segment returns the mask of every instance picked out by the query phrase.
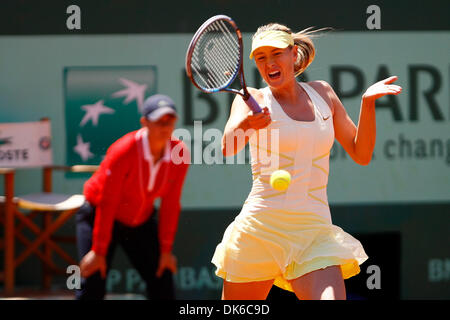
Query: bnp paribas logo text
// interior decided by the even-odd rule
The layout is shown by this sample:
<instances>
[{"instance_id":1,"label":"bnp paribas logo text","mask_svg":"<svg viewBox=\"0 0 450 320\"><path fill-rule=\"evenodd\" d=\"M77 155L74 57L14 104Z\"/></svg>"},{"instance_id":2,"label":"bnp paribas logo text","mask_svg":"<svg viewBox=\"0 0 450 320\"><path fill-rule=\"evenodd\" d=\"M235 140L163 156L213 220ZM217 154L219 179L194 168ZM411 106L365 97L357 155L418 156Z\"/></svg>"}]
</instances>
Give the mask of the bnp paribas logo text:
<instances>
[{"instance_id":1,"label":"bnp paribas logo text","mask_svg":"<svg viewBox=\"0 0 450 320\"><path fill-rule=\"evenodd\" d=\"M67 146L67 157L69 164L82 163L100 163L108 147L116 140L128 132L139 129L139 117L145 98L156 93L156 68L152 66L144 66L142 67L82 67L66 68L65 73Z\"/></svg>"}]
</instances>

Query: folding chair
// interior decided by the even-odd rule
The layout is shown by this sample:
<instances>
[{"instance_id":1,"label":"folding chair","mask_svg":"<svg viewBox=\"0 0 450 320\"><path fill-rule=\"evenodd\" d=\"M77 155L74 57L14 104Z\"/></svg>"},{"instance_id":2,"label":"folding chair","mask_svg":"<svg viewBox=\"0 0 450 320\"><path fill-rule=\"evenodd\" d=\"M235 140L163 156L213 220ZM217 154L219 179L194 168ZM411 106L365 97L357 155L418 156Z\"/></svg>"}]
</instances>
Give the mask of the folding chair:
<instances>
[{"instance_id":1,"label":"folding chair","mask_svg":"<svg viewBox=\"0 0 450 320\"><path fill-rule=\"evenodd\" d=\"M60 170L76 172L95 172L99 166L86 165L62 166L52 165L50 134L50 121L46 119L41 121L16 124L20 130L27 130L28 125L31 129L31 134L29 138L39 138L38 143L44 147L26 149L28 163L22 163L20 158L16 163L9 160L6 164L8 168L0 168L0 175L4 176L4 196L0 196L0 203L4 209L0 211L0 224L4 224L4 235L0 242L0 249L4 249L4 267L0 274L0 278L4 283L5 295L10 295L14 294L15 280L15 269L34 253L42 261L43 269L43 289L50 289L53 274L66 274L66 268L56 265L53 258L53 253L57 254L69 265L75 265L79 263L57 244L61 242L75 242L75 237L58 237L54 233L63 226L76 212L84 202L84 196L80 194L70 195L52 193L52 174L54 170ZM16 170L29 167L42 167L43 177L42 192L18 196L14 195ZM29 229L36 237L32 242L23 233L25 228ZM15 139L14 134L3 138L0 125L0 152L2 148L1 141ZM16 255L16 239L23 244L24 250ZM42 216L42 228L34 220ZM6 165L0 161L0 167ZM41 150L43 154L36 156ZM39 130L41 137L37 136ZM23 135L22 131L19 135Z\"/></svg>"}]
</instances>

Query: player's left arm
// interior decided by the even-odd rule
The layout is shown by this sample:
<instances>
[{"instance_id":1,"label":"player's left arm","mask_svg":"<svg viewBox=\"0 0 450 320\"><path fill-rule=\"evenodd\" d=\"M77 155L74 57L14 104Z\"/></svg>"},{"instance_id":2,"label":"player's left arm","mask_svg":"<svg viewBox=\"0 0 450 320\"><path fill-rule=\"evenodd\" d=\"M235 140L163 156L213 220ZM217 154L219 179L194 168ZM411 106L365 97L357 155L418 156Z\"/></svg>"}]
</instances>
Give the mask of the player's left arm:
<instances>
[{"instance_id":1,"label":"player's left arm","mask_svg":"<svg viewBox=\"0 0 450 320\"><path fill-rule=\"evenodd\" d=\"M375 83L366 90L362 97L358 124L357 127L349 116L340 100L330 85L324 81L320 81L320 85L328 100L333 113L333 122L336 140L340 143L353 160L360 165L365 165L369 164L372 158L376 140L376 126L375 103L376 99L388 94L392 94L396 95L401 93L402 89L400 86L391 84L399 78L394 76Z\"/></svg>"}]
</instances>

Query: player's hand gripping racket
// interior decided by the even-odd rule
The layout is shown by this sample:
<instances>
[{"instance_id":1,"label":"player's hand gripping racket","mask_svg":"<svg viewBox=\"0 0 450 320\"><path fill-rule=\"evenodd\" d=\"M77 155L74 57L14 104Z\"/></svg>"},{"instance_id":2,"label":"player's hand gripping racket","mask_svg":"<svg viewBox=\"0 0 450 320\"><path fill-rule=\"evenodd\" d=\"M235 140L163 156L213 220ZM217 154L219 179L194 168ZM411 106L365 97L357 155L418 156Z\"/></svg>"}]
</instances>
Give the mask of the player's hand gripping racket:
<instances>
[{"instance_id":1,"label":"player's hand gripping racket","mask_svg":"<svg viewBox=\"0 0 450 320\"><path fill-rule=\"evenodd\" d=\"M188 76L194 85L202 91L208 93L212 93L220 91L230 92L241 95L246 103L254 113L260 113L262 109L248 91L245 82L243 71L243 50L242 35L236 24L230 17L223 15L217 15L212 17L202 24L195 34L189 45L186 57L186 71ZM242 90L240 91L229 87L239 74Z\"/></svg>"}]
</instances>

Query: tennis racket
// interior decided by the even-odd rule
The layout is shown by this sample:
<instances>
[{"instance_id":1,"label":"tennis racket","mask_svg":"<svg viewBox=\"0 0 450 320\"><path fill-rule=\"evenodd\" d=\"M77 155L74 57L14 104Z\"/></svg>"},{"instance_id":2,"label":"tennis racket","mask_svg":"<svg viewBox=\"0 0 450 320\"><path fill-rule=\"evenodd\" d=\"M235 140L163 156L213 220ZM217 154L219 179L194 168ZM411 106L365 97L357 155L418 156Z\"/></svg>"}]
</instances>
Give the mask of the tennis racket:
<instances>
[{"instance_id":1,"label":"tennis racket","mask_svg":"<svg viewBox=\"0 0 450 320\"><path fill-rule=\"evenodd\" d=\"M262 110L260 106L250 94L247 89L243 71L243 45L241 32L234 21L230 17L223 15L216 15L204 22L196 32L189 45L186 56L186 71L188 76L192 82L197 88L206 93L225 92L230 92L241 95L245 102L253 112L258 113ZM242 90L238 90L229 87L239 74L239 77Z\"/></svg>"}]
</instances>

